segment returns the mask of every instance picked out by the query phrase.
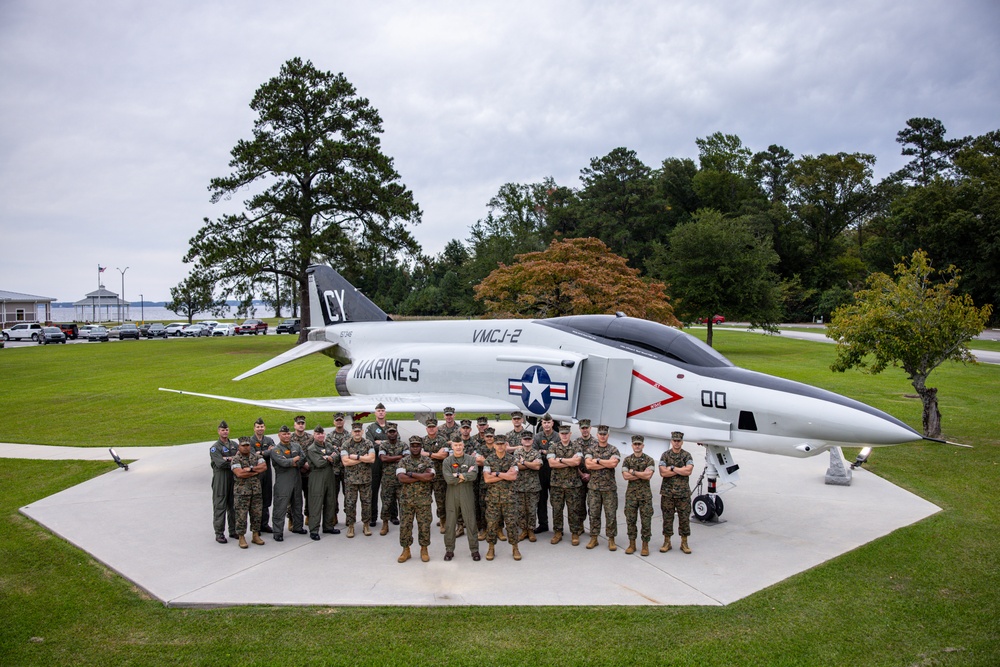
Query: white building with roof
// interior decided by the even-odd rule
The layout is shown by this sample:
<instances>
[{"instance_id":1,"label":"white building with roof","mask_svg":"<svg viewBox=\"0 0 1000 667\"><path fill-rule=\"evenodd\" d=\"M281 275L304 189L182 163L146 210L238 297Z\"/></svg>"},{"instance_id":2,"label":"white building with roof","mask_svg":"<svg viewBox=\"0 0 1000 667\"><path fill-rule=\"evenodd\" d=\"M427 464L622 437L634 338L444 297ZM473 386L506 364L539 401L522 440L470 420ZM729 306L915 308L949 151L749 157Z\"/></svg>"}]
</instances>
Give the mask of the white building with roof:
<instances>
[{"instance_id":1,"label":"white building with roof","mask_svg":"<svg viewBox=\"0 0 1000 667\"><path fill-rule=\"evenodd\" d=\"M38 321L39 305L44 305L45 311L45 316L42 321L51 322L51 304L58 299L10 291L0 290L0 321L5 326L20 322L33 322Z\"/></svg>"},{"instance_id":2,"label":"white building with roof","mask_svg":"<svg viewBox=\"0 0 1000 667\"><path fill-rule=\"evenodd\" d=\"M80 322L89 322L124 321L130 320L129 309L130 303L119 298L119 294L109 291L102 285L99 289L86 294L84 299L74 302L74 320Z\"/></svg>"}]
</instances>

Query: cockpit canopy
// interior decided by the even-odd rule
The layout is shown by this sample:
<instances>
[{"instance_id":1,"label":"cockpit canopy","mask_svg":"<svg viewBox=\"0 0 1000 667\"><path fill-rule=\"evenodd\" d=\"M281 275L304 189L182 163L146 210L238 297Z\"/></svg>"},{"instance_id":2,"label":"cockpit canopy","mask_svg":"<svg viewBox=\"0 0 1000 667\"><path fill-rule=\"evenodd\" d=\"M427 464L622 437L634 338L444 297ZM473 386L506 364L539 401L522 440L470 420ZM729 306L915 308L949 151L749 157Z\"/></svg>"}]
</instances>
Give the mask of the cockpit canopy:
<instances>
[{"instance_id":1,"label":"cockpit canopy","mask_svg":"<svg viewBox=\"0 0 1000 667\"><path fill-rule=\"evenodd\" d=\"M698 339L679 330L658 323L631 317L611 315L576 315L539 320L540 323L601 338L616 343L641 349L677 362L700 367L733 367L732 363L718 352Z\"/></svg>"}]
</instances>

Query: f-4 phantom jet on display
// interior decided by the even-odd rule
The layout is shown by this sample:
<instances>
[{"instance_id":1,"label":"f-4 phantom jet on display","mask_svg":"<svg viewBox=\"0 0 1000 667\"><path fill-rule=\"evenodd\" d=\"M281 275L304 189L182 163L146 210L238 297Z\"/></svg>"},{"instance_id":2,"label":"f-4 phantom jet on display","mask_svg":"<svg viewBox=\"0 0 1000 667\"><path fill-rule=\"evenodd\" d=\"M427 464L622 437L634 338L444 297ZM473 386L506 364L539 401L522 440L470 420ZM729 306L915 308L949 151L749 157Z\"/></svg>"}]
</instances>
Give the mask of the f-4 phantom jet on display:
<instances>
[{"instance_id":1,"label":"f-4 phantom jet on display","mask_svg":"<svg viewBox=\"0 0 1000 667\"><path fill-rule=\"evenodd\" d=\"M435 413L449 405L468 413L503 413L519 410L536 417L549 412L556 420L572 423L584 418L610 427L612 440L627 441L631 434L643 434L648 452L655 457L668 446L672 430L684 431L686 440L706 445L711 490L714 475L724 482L736 481L738 467L729 450L740 449L794 457L811 457L838 446L886 446L921 440L923 436L898 419L858 401L808 385L736 367L722 355L687 333L664 325L621 315L580 315L546 319L395 322L333 269L317 265L309 268L311 322L308 341L235 378L239 380L320 351L339 364L335 397L261 400L178 392L287 411L318 412L369 412L380 401L392 412Z\"/></svg>"}]
</instances>

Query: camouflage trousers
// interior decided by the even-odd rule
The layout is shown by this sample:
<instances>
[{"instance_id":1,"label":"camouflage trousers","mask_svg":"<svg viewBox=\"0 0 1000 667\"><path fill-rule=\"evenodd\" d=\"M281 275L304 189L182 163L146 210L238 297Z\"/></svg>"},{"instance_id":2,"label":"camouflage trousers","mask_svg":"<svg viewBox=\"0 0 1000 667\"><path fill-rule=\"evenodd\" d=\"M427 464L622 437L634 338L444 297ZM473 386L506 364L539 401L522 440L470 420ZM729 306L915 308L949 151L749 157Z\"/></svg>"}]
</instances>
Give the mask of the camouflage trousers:
<instances>
[{"instance_id":1,"label":"camouflage trousers","mask_svg":"<svg viewBox=\"0 0 1000 667\"><path fill-rule=\"evenodd\" d=\"M476 509L477 525L484 531L486 526L486 498L487 484L482 481L482 468L479 468L479 476L475 479L476 499Z\"/></svg>"},{"instance_id":2,"label":"camouflage trousers","mask_svg":"<svg viewBox=\"0 0 1000 667\"><path fill-rule=\"evenodd\" d=\"M400 505L401 510L399 540L401 547L407 548L413 544L413 524L415 518L418 526L418 544L423 547L430 546L430 529L432 517L430 503L430 499L420 502L410 502L402 501Z\"/></svg>"},{"instance_id":3,"label":"camouflage trousers","mask_svg":"<svg viewBox=\"0 0 1000 667\"><path fill-rule=\"evenodd\" d=\"M380 497L382 505L379 518L383 521L388 521L393 518L398 516L399 492L402 485L394 475L390 477L383 475L381 483Z\"/></svg>"},{"instance_id":4,"label":"camouflage trousers","mask_svg":"<svg viewBox=\"0 0 1000 667\"><path fill-rule=\"evenodd\" d=\"M512 546L517 545L522 527L522 522L520 508L516 493L511 493L501 498L487 498L486 513L486 539L489 544L495 545L498 539L498 532L502 525L506 527L507 540Z\"/></svg>"},{"instance_id":5,"label":"camouflage trousers","mask_svg":"<svg viewBox=\"0 0 1000 667\"><path fill-rule=\"evenodd\" d=\"M522 528L533 531L537 525L537 510L539 495L539 491L518 491L516 495L521 508Z\"/></svg>"},{"instance_id":6,"label":"camouflage trousers","mask_svg":"<svg viewBox=\"0 0 1000 667\"><path fill-rule=\"evenodd\" d=\"M582 534L584 518L586 514L579 487L564 487L550 486L550 498L553 514L553 531L563 532L564 521L563 513L564 507L568 515L570 530L573 534Z\"/></svg>"},{"instance_id":7,"label":"camouflage trousers","mask_svg":"<svg viewBox=\"0 0 1000 667\"><path fill-rule=\"evenodd\" d=\"M618 498L617 490L602 490L590 488L587 494L587 501L590 520L590 536L595 537L600 534L602 523L601 512L603 508L604 518L607 524L606 536L610 538L616 537L618 532L617 523Z\"/></svg>"},{"instance_id":8,"label":"camouflage trousers","mask_svg":"<svg viewBox=\"0 0 1000 667\"><path fill-rule=\"evenodd\" d=\"M637 519L641 516L641 534L643 542L649 542L651 538L651 522L653 510L651 489L647 484L645 487L631 488L626 489L624 509L629 540L635 540L638 534L637 525Z\"/></svg>"},{"instance_id":9,"label":"camouflage trousers","mask_svg":"<svg viewBox=\"0 0 1000 667\"><path fill-rule=\"evenodd\" d=\"M679 535L685 537L690 536L690 526L691 504L690 494L679 497L671 496L661 496L661 507L663 522L663 535L666 537L673 534L673 516L676 511L678 517L678 531Z\"/></svg>"},{"instance_id":10,"label":"camouflage trousers","mask_svg":"<svg viewBox=\"0 0 1000 667\"><path fill-rule=\"evenodd\" d=\"M248 512L251 531L255 533L260 532L261 524L262 506L263 508L262 497L260 493L255 493L251 494L235 494L234 501L236 517L236 535L245 535L247 530L247 518Z\"/></svg>"},{"instance_id":11,"label":"camouflage trousers","mask_svg":"<svg viewBox=\"0 0 1000 667\"><path fill-rule=\"evenodd\" d=\"M345 501L345 509L346 525L350 526L356 522L357 518L356 512L359 498L361 505L361 521L368 524L371 520L371 486L370 482L356 484L350 483L346 484Z\"/></svg>"},{"instance_id":12,"label":"camouflage trousers","mask_svg":"<svg viewBox=\"0 0 1000 667\"><path fill-rule=\"evenodd\" d=\"M436 509L436 515L438 520L443 523L446 517L447 495L447 484L444 480L443 473L436 473L432 485L434 501Z\"/></svg>"}]
</instances>

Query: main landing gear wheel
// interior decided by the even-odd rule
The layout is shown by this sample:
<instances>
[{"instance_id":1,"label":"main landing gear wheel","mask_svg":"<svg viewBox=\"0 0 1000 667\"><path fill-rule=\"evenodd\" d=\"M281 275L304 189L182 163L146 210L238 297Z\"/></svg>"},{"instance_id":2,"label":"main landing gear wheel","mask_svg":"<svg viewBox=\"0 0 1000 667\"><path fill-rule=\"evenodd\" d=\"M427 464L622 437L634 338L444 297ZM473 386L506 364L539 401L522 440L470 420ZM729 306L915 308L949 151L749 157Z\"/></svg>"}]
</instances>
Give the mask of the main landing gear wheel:
<instances>
[{"instance_id":1,"label":"main landing gear wheel","mask_svg":"<svg viewBox=\"0 0 1000 667\"><path fill-rule=\"evenodd\" d=\"M700 521L710 521L716 516L716 509L715 502L707 495L699 495L693 500L692 507L694 517Z\"/></svg>"}]
</instances>

